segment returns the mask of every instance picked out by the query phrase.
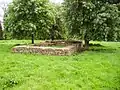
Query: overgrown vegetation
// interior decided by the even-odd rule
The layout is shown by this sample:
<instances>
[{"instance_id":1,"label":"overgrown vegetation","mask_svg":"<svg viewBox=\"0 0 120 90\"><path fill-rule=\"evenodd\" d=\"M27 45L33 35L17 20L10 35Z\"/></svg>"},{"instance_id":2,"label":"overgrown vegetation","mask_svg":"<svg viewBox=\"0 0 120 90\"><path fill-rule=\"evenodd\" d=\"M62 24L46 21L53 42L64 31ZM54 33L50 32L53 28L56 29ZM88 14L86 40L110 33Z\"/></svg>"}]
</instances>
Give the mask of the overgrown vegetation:
<instances>
[{"instance_id":1,"label":"overgrown vegetation","mask_svg":"<svg viewBox=\"0 0 120 90\"><path fill-rule=\"evenodd\" d=\"M106 90L119 90L120 88L120 56L119 58L120 52L120 43L116 42L91 42L92 44L89 51L86 51L80 54L78 54L71 56L47 56L39 55L23 54L19 54L11 53L11 48L16 44L21 44L30 43L30 41L26 41L11 40L7 41L0 41L0 90L31 90L80 90L78 89L86 90L90 89L95 90L99 89ZM40 41L35 41L38 42Z\"/></svg>"}]
</instances>

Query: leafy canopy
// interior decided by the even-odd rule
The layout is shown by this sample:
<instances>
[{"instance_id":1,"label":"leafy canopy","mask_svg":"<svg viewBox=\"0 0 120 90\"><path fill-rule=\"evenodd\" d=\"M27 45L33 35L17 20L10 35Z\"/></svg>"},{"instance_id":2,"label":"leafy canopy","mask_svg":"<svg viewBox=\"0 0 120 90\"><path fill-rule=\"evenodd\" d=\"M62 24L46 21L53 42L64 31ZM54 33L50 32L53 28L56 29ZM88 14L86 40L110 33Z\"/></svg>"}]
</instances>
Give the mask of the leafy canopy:
<instances>
[{"instance_id":1,"label":"leafy canopy","mask_svg":"<svg viewBox=\"0 0 120 90\"><path fill-rule=\"evenodd\" d=\"M119 11L116 5L111 4L106 2L104 2L101 0L69 0L65 0L65 3L64 3L66 11L66 17L67 23L69 30L70 34L72 35L76 35L80 37L80 39L84 39L86 41L95 40L99 40L114 41L119 40L119 34L120 30L119 26L120 22Z\"/></svg>"},{"instance_id":2,"label":"leafy canopy","mask_svg":"<svg viewBox=\"0 0 120 90\"><path fill-rule=\"evenodd\" d=\"M52 6L50 5L48 0L15 0L10 4L4 19L5 19L4 26L5 24L5 30L6 32L10 32L13 38L22 39L28 38L30 37L32 32L34 32L36 38L39 39L44 39L49 38L49 33L51 26L54 22L54 18Z\"/></svg>"}]
</instances>

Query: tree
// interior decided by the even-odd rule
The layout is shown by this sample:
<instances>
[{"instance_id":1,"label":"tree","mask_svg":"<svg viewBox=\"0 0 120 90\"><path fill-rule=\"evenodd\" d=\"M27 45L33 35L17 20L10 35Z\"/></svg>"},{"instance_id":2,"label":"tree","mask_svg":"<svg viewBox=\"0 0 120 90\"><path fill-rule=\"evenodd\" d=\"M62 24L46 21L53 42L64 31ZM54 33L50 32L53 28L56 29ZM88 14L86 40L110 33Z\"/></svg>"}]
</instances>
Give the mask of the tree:
<instances>
[{"instance_id":1,"label":"tree","mask_svg":"<svg viewBox=\"0 0 120 90\"><path fill-rule=\"evenodd\" d=\"M12 37L12 38L21 39L27 39L31 38L31 34L33 33L36 35L34 35L36 39L47 39L51 36L49 35L51 26L54 22L54 18L52 6L50 5L48 0L14 0L9 6L6 12L6 14L4 18L4 21L5 31L11 33Z\"/></svg>"},{"instance_id":2,"label":"tree","mask_svg":"<svg viewBox=\"0 0 120 90\"><path fill-rule=\"evenodd\" d=\"M113 41L117 40L118 34L120 30L119 29L119 22L120 24L119 17L120 19L119 14L118 8L114 5L107 3L106 3L101 0L90 0L86 1L78 0L65 0L65 3L64 3L67 14L66 12L66 19L68 23L68 27L70 31L70 34L75 35L80 37L80 39L84 39L85 41L85 47L88 48L90 39L91 40L100 40Z\"/></svg>"}]
</instances>

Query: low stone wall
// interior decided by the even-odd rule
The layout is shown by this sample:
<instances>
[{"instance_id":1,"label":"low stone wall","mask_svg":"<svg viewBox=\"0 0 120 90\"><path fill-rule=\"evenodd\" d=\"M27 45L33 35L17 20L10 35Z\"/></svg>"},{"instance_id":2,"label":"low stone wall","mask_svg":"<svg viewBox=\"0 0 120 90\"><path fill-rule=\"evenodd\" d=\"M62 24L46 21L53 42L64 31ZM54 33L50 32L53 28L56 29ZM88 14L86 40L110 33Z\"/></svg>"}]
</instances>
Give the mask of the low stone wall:
<instances>
[{"instance_id":1,"label":"low stone wall","mask_svg":"<svg viewBox=\"0 0 120 90\"><path fill-rule=\"evenodd\" d=\"M72 40L68 41L60 40L49 41L50 40L46 41L40 44L40 46L48 46L57 45L55 46L59 45L66 46L75 44L79 44L82 45L82 42L80 41L70 41Z\"/></svg>"},{"instance_id":2,"label":"low stone wall","mask_svg":"<svg viewBox=\"0 0 120 90\"><path fill-rule=\"evenodd\" d=\"M61 56L66 55L70 55L81 50L82 46L82 43L78 43L74 44L75 43L71 44L65 44L65 43L61 45L65 45L65 47L61 48L51 47L46 47L50 45L47 45L47 44L47 42L44 42L42 43L41 44L37 46L38 45L33 46L29 45L28 47L28 45L20 46L15 46L12 50L13 52L18 53L31 53L36 54L51 55L57 55ZM56 45L60 45L60 43L58 44L54 44ZM46 45L44 45L45 43L46 43ZM48 43L50 43L49 41Z\"/></svg>"}]
</instances>

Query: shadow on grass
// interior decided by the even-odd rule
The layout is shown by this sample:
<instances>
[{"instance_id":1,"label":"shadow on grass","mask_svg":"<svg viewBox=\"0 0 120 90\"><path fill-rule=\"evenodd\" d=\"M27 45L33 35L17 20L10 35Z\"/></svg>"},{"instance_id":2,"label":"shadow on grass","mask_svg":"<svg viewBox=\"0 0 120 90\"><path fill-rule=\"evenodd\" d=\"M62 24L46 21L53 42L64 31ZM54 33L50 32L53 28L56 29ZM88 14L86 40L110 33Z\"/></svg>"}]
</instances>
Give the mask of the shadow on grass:
<instances>
[{"instance_id":1,"label":"shadow on grass","mask_svg":"<svg viewBox=\"0 0 120 90\"><path fill-rule=\"evenodd\" d=\"M94 44L90 43L89 45L90 47L94 46L99 47L105 47L103 45L99 44Z\"/></svg>"},{"instance_id":2,"label":"shadow on grass","mask_svg":"<svg viewBox=\"0 0 120 90\"><path fill-rule=\"evenodd\" d=\"M16 45L12 45L15 46L19 46L23 44L14 44Z\"/></svg>"},{"instance_id":3,"label":"shadow on grass","mask_svg":"<svg viewBox=\"0 0 120 90\"><path fill-rule=\"evenodd\" d=\"M107 47L100 44L90 44L90 49L88 51L98 52L105 53L115 53L117 49L111 48L112 47Z\"/></svg>"},{"instance_id":4,"label":"shadow on grass","mask_svg":"<svg viewBox=\"0 0 120 90\"><path fill-rule=\"evenodd\" d=\"M27 45L31 45L31 43L27 43L29 44L15 44L12 46L16 46Z\"/></svg>"},{"instance_id":5,"label":"shadow on grass","mask_svg":"<svg viewBox=\"0 0 120 90\"><path fill-rule=\"evenodd\" d=\"M90 49L87 51L92 51L105 53L115 53L116 49L107 48L105 49L100 48L96 49L98 48L92 48L94 49Z\"/></svg>"}]
</instances>

